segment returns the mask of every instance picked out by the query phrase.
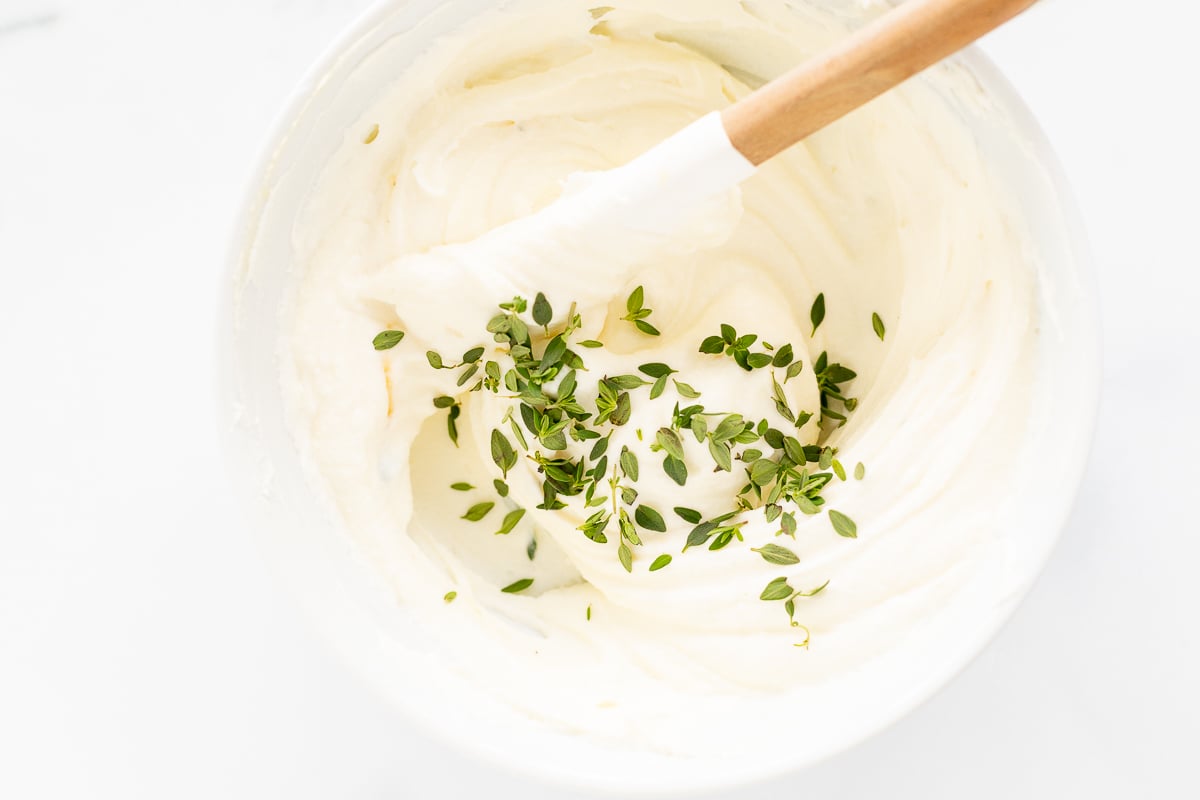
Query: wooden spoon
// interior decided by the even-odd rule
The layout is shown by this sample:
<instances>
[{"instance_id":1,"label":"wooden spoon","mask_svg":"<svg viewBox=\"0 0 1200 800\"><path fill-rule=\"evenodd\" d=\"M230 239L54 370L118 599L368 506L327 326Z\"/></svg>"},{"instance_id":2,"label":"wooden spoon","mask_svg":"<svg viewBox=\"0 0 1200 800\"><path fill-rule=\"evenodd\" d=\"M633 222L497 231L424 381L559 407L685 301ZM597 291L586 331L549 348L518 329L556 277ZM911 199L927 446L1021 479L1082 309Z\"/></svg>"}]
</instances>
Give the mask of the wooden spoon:
<instances>
[{"instance_id":1,"label":"wooden spoon","mask_svg":"<svg viewBox=\"0 0 1200 800\"><path fill-rule=\"evenodd\" d=\"M733 146L756 167L769 159L930 66L955 53L1033 5L1037 0L909 0L812 60L788 72L722 112L722 122Z\"/></svg>"}]
</instances>

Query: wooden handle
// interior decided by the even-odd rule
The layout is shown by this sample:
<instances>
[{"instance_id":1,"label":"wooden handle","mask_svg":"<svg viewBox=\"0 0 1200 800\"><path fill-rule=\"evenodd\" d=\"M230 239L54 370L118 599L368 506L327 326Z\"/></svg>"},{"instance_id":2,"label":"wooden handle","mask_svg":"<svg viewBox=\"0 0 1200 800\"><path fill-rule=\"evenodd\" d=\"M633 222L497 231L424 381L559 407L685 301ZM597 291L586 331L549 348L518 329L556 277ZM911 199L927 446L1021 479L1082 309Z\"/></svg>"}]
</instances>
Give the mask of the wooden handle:
<instances>
[{"instance_id":1,"label":"wooden handle","mask_svg":"<svg viewBox=\"0 0 1200 800\"><path fill-rule=\"evenodd\" d=\"M723 122L733 146L755 165L760 164L888 90L961 49L1033 5L1037 0L909 0L854 34L829 51L774 80L721 113Z\"/></svg>"}]
</instances>

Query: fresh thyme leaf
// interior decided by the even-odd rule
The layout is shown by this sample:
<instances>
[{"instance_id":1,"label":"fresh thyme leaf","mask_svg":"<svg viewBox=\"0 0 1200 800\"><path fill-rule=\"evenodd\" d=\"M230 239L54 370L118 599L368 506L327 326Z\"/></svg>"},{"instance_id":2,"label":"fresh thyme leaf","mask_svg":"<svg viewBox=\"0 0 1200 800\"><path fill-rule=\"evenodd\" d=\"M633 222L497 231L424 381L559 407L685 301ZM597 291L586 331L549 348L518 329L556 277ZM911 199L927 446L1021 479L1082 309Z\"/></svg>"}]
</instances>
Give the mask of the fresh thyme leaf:
<instances>
[{"instance_id":1,"label":"fresh thyme leaf","mask_svg":"<svg viewBox=\"0 0 1200 800\"><path fill-rule=\"evenodd\" d=\"M589 603L586 610L586 617L587 621L590 621L592 617L592 607Z\"/></svg>"},{"instance_id":2,"label":"fresh thyme leaf","mask_svg":"<svg viewBox=\"0 0 1200 800\"><path fill-rule=\"evenodd\" d=\"M784 600L790 597L794 591L787 581L787 577L779 577L769 582L760 595L760 599L764 601L773 601Z\"/></svg>"},{"instance_id":3,"label":"fresh thyme leaf","mask_svg":"<svg viewBox=\"0 0 1200 800\"><path fill-rule=\"evenodd\" d=\"M445 594L443 599L445 603L451 603L456 599L457 595L457 591L450 591Z\"/></svg>"},{"instance_id":4,"label":"fresh thyme leaf","mask_svg":"<svg viewBox=\"0 0 1200 800\"><path fill-rule=\"evenodd\" d=\"M509 492L509 486L502 480L498 479L494 479L493 482L494 487L498 495L503 498L508 496Z\"/></svg>"},{"instance_id":5,"label":"fresh thyme leaf","mask_svg":"<svg viewBox=\"0 0 1200 800\"><path fill-rule=\"evenodd\" d=\"M467 364L478 362L482 357L485 351L485 347L477 347L469 350L464 353L462 359L462 363Z\"/></svg>"},{"instance_id":6,"label":"fresh thyme leaf","mask_svg":"<svg viewBox=\"0 0 1200 800\"><path fill-rule=\"evenodd\" d=\"M637 490L631 487L621 486L620 489L622 500L626 505L632 505L637 502L638 494Z\"/></svg>"},{"instance_id":7,"label":"fresh thyme leaf","mask_svg":"<svg viewBox=\"0 0 1200 800\"><path fill-rule=\"evenodd\" d=\"M847 481L847 476L846 471L840 461L836 459L832 459L831 464L833 471L841 481Z\"/></svg>"},{"instance_id":8,"label":"fresh thyme leaf","mask_svg":"<svg viewBox=\"0 0 1200 800\"><path fill-rule=\"evenodd\" d=\"M589 457L592 461L596 461L606 454L610 439L610 435L605 437L598 439L590 452Z\"/></svg>"},{"instance_id":9,"label":"fresh thyme leaf","mask_svg":"<svg viewBox=\"0 0 1200 800\"><path fill-rule=\"evenodd\" d=\"M705 354L719 355L724 352L725 346L724 340L719 336L710 336L703 340L698 351Z\"/></svg>"},{"instance_id":10,"label":"fresh thyme leaf","mask_svg":"<svg viewBox=\"0 0 1200 800\"><path fill-rule=\"evenodd\" d=\"M626 543L622 541L619 546L618 551L618 557L621 564L628 573L632 573L632 552Z\"/></svg>"},{"instance_id":11,"label":"fresh thyme leaf","mask_svg":"<svg viewBox=\"0 0 1200 800\"><path fill-rule=\"evenodd\" d=\"M475 487L469 483L463 482L455 482L450 485L450 489L457 491L469 491L474 489Z\"/></svg>"},{"instance_id":12,"label":"fresh thyme leaf","mask_svg":"<svg viewBox=\"0 0 1200 800\"><path fill-rule=\"evenodd\" d=\"M865 465L860 461L856 466L854 472L854 476L856 480L862 480L865 478L866 470Z\"/></svg>"},{"instance_id":13,"label":"fresh thyme leaf","mask_svg":"<svg viewBox=\"0 0 1200 800\"><path fill-rule=\"evenodd\" d=\"M732 472L732 453L730 445L726 442L721 442L711 437L708 446L710 454L719 469L728 472Z\"/></svg>"},{"instance_id":14,"label":"fresh thyme leaf","mask_svg":"<svg viewBox=\"0 0 1200 800\"><path fill-rule=\"evenodd\" d=\"M720 329L723 342L728 345L734 345L737 340L737 332L733 327L727 324L721 324Z\"/></svg>"},{"instance_id":15,"label":"fresh thyme leaf","mask_svg":"<svg viewBox=\"0 0 1200 800\"><path fill-rule=\"evenodd\" d=\"M854 521L844 514L831 508L828 513L831 522L836 533L841 536L847 538L857 538L857 527Z\"/></svg>"},{"instance_id":16,"label":"fresh thyme leaf","mask_svg":"<svg viewBox=\"0 0 1200 800\"><path fill-rule=\"evenodd\" d=\"M375 350L380 351L388 350L396 346L405 336L405 332L398 330L386 330L376 335L373 340L373 345Z\"/></svg>"},{"instance_id":17,"label":"fresh thyme leaf","mask_svg":"<svg viewBox=\"0 0 1200 800\"><path fill-rule=\"evenodd\" d=\"M635 482L638 480L639 472L638 460L635 454L626 447L623 447L619 458L619 462L621 470L626 477Z\"/></svg>"},{"instance_id":18,"label":"fresh thyme leaf","mask_svg":"<svg viewBox=\"0 0 1200 800\"><path fill-rule=\"evenodd\" d=\"M789 365L786 373L785 382L798 376L803 370L803 362L798 361Z\"/></svg>"},{"instance_id":19,"label":"fresh thyme leaf","mask_svg":"<svg viewBox=\"0 0 1200 800\"><path fill-rule=\"evenodd\" d=\"M456 402L454 398L449 396L440 396L433 399L433 404L436 408L443 409L454 406Z\"/></svg>"},{"instance_id":20,"label":"fresh thyme leaf","mask_svg":"<svg viewBox=\"0 0 1200 800\"><path fill-rule=\"evenodd\" d=\"M773 544L767 544L760 548L752 548L752 551L760 554L765 561L772 564L785 566L798 564L800 561L799 557L792 551L787 548Z\"/></svg>"},{"instance_id":21,"label":"fresh thyme leaf","mask_svg":"<svg viewBox=\"0 0 1200 800\"><path fill-rule=\"evenodd\" d=\"M538 547L538 540L536 536L532 536L526 548L526 553L529 560L534 561Z\"/></svg>"},{"instance_id":22,"label":"fresh thyme leaf","mask_svg":"<svg viewBox=\"0 0 1200 800\"><path fill-rule=\"evenodd\" d=\"M825 296L821 292L814 301L810 313L810 319L812 323L812 332L810 336L815 334L825 317L826 310L825 305Z\"/></svg>"},{"instance_id":23,"label":"fresh thyme leaf","mask_svg":"<svg viewBox=\"0 0 1200 800\"><path fill-rule=\"evenodd\" d=\"M807 598L816 596L825 590L831 582L827 580L825 583L815 589L805 592L798 591L792 596L795 597Z\"/></svg>"},{"instance_id":24,"label":"fresh thyme leaf","mask_svg":"<svg viewBox=\"0 0 1200 800\"><path fill-rule=\"evenodd\" d=\"M684 458L683 443L679 436L673 429L663 427L656 434L656 443L672 458L682 461Z\"/></svg>"},{"instance_id":25,"label":"fresh thyme leaf","mask_svg":"<svg viewBox=\"0 0 1200 800\"><path fill-rule=\"evenodd\" d=\"M456 421L461 414L461 405L455 404L449 408L447 423L448 436L454 445L458 447L458 433Z\"/></svg>"},{"instance_id":26,"label":"fresh thyme leaf","mask_svg":"<svg viewBox=\"0 0 1200 800\"><path fill-rule=\"evenodd\" d=\"M532 317L535 324L545 327L548 326L553 317L552 307L543 293L538 292L534 300L532 308Z\"/></svg>"},{"instance_id":27,"label":"fresh thyme leaf","mask_svg":"<svg viewBox=\"0 0 1200 800\"><path fill-rule=\"evenodd\" d=\"M494 507L495 503L490 501L485 501L471 506L462 518L473 522L482 520Z\"/></svg>"},{"instance_id":28,"label":"fresh thyme leaf","mask_svg":"<svg viewBox=\"0 0 1200 800\"><path fill-rule=\"evenodd\" d=\"M662 395L665 391L668 379L668 375L664 375L658 378L657 378L652 387L649 395L650 399L656 399Z\"/></svg>"},{"instance_id":29,"label":"fresh thyme leaf","mask_svg":"<svg viewBox=\"0 0 1200 800\"><path fill-rule=\"evenodd\" d=\"M682 460L669 456L665 460L663 466L665 472L674 482L681 486L685 485L688 476L686 465Z\"/></svg>"},{"instance_id":30,"label":"fresh thyme leaf","mask_svg":"<svg viewBox=\"0 0 1200 800\"><path fill-rule=\"evenodd\" d=\"M660 378L668 376L677 372L666 364L658 362L653 362L639 366L638 370L649 377L656 378Z\"/></svg>"},{"instance_id":31,"label":"fresh thyme leaf","mask_svg":"<svg viewBox=\"0 0 1200 800\"><path fill-rule=\"evenodd\" d=\"M478 371L479 367L478 363L471 363L460 375L457 381L457 386L462 386L468 382L475 374Z\"/></svg>"},{"instance_id":32,"label":"fresh thyme leaf","mask_svg":"<svg viewBox=\"0 0 1200 800\"><path fill-rule=\"evenodd\" d=\"M496 535L505 535L510 533L525 515L525 509L518 508L509 512L503 519L500 529L496 531Z\"/></svg>"},{"instance_id":33,"label":"fresh thyme leaf","mask_svg":"<svg viewBox=\"0 0 1200 800\"><path fill-rule=\"evenodd\" d=\"M551 339L544 350L540 365L540 369L544 371L559 364L566 352L568 346L566 340L561 334Z\"/></svg>"},{"instance_id":34,"label":"fresh thyme leaf","mask_svg":"<svg viewBox=\"0 0 1200 800\"><path fill-rule=\"evenodd\" d=\"M798 465L803 465L807 462L803 447L795 437L788 436L784 438L783 442L785 454L792 462Z\"/></svg>"},{"instance_id":35,"label":"fresh thyme leaf","mask_svg":"<svg viewBox=\"0 0 1200 800\"><path fill-rule=\"evenodd\" d=\"M667 554L663 554L654 559L648 570L651 572L657 571L669 565L673 560L671 555Z\"/></svg>"},{"instance_id":36,"label":"fresh thyme leaf","mask_svg":"<svg viewBox=\"0 0 1200 800\"><path fill-rule=\"evenodd\" d=\"M619 390L630 390L639 388L649 383L635 375L617 375L606 379L609 384Z\"/></svg>"},{"instance_id":37,"label":"fresh thyme leaf","mask_svg":"<svg viewBox=\"0 0 1200 800\"><path fill-rule=\"evenodd\" d=\"M661 332L653 325L643 320L637 320L633 322L637 329L643 333L650 336L660 336Z\"/></svg>"},{"instance_id":38,"label":"fresh thyme leaf","mask_svg":"<svg viewBox=\"0 0 1200 800\"><path fill-rule=\"evenodd\" d=\"M701 397L701 393L689 385L678 380L672 379L677 391L682 398L689 399L696 399Z\"/></svg>"},{"instance_id":39,"label":"fresh thyme leaf","mask_svg":"<svg viewBox=\"0 0 1200 800\"><path fill-rule=\"evenodd\" d=\"M578 341L579 346L590 349L594 349L603 347L603 343L599 341L595 340L584 340L579 342Z\"/></svg>"},{"instance_id":40,"label":"fresh thyme leaf","mask_svg":"<svg viewBox=\"0 0 1200 800\"><path fill-rule=\"evenodd\" d=\"M875 333L880 340L880 341L884 341L886 332L884 324L879 314L874 312L872 315L872 326Z\"/></svg>"},{"instance_id":41,"label":"fresh thyme leaf","mask_svg":"<svg viewBox=\"0 0 1200 800\"><path fill-rule=\"evenodd\" d=\"M629 422L631 414L631 399L628 392L622 392L617 398L616 407L610 417L611 423L615 426L622 426Z\"/></svg>"},{"instance_id":42,"label":"fresh thyme leaf","mask_svg":"<svg viewBox=\"0 0 1200 800\"><path fill-rule=\"evenodd\" d=\"M636 508L635 519L638 525L644 529L657 532L666 532L667 529L666 524L662 516L658 511L651 507L644 504Z\"/></svg>"},{"instance_id":43,"label":"fresh thyme leaf","mask_svg":"<svg viewBox=\"0 0 1200 800\"><path fill-rule=\"evenodd\" d=\"M426 354L428 362L433 369L442 369L444 366L441 356L435 351L429 350Z\"/></svg>"},{"instance_id":44,"label":"fresh thyme leaf","mask_svg":"<svg viewBox=\"0 0 1200 800\"><path fill-rule=\"evenodd\" d=\"M514 594L522 592L532 586L535 580L531 578L524 578L516 581L502 589L501 592L505 593Z\"/></svg>"},{"instance_id":45,"label":"fresh thyme leaf","mask_svg":"<svg viewBox=\"0 0 1200 800\"><path fill-rule=\"evenodd\" d=\"M794 352L791 344L785 344L776 352L772 360L772 366L779 368L783 368L789 366L792 362L794 358Z\"/></svg>"},{"instance_id":46,"label":"fresh thyme leaf","mask_svg":"<svg viewBox=\"0 0 1200 800\"><path fill-rule=\"evenodd\" d=\"M499 467L506 479L508 471L517 464L517 456L511 444L505 435L497 429L493 429L490 443L492 460Z\"/></svg>"},{"instance_id":47,"label":"fresh thyme leaf","mask_svg":"<svg viewBox=\"0 0 1200 800\"><path fill-rule=\"evenodd\" d=\"M782 512L782 507L775 503L768 503L764 508L764 517L767 523L772 523L779 518Z\"/></svg>"},{"instance_id":48,"label":"fresh thyme leaf","mask_svg":"<svg viewBox=\"0 0 1200 800\"><path fill-rule=\"evenodd\" d=\"M700 523L702 519L702 515L698 511L684 507L675 507L672 511L684 521L694 525Z\"/></svg>"},{"instance_id":49,"label":"fresh thyme leaf","mask_svg":"<svg viewBox=\"0 0 1200 800\"><path fill-rule=\"evenodd\" d=\"M746 357L747 364L753 369L760 369L768 366L772 364L772 356L766 353L753 353Z\"/></svg>"},{"instance_id":50,"label":"fresh thyme leaf","mask_svg":"<svg viewBox=\"0 0 1200 800\"><path fill-rule=\"evenodd\" d=\"M767 486L776 476L778 469L778 464L770 460L764 458L754 463L750 469L750 479L753 484L760 487Z\"/></svg>"},{"instance_id":51,"label":"fresh thyme leaf","mask_svg":"<svg viewBox=\"0 0 1200 800\"><path fill-rule=\"evenodd\" d=\"M627 313L633 314L642 309L644 304L644 287L640 285L629 295L626 304Z\"/></svg>"},{"instance_id":52,"label":"fresh thyme leaf","mask_svg":"<svg viewBox=\"0 0 1200 800\"><path fill-rule=\"evenodd\" d=\"M826 447L821 450L818 463L821 470L829 469L832 465L833 459L833 451L831 447Z\"/></svg>"},{"instance_id":53,"label":"fresh thyme leaf","mask_svg":"<svg viewBox=\"0 0 1200 800\"><path fill-rule=\"evenodd\" d=\"M785 512L782 516L781 524L783 533L794 539L797 528L797 525L795 517L791 512Z\"/></svg>"}]
</instances>

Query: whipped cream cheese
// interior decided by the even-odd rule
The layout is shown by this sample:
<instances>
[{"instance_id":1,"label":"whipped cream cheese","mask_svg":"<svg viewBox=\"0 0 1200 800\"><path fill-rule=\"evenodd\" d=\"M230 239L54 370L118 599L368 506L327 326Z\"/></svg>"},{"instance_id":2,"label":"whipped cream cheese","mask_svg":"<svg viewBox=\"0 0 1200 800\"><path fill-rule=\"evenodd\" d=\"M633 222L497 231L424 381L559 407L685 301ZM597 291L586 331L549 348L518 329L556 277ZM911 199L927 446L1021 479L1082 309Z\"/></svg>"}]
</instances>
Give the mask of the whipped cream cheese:
<instances>
[{"instance_id":1,"label":"whipped cream cheese","mask_svg":"<svg viewBox=\"0 0 1200 800\"><path fill-rule=\"evenodd\" d=\"M612 0L603 9L570 0L523 0L479 17L430 47L353 126L316 185L293 235L298 284L288 307L282 373L292 429L318 489L394 590L397 604L425 633L422 656L532 718L599 738L682 755L704 752L720 729L723 752L751 751L762 736L798 723L805 693L879 655L993 576L985 567L1005 546L994 512L1005 504L1025 423L1035 347L1035 288L1019 216L952 103L984 102L967 75L945 66L885 96L764 166L739 189L675 207L637 197L596 209L553 201L587 194L589 183L831 43L858 22L795 3L696 0ZM639 500L664 512L669 531L645 536L629 573L616 558L617 535L599 545L576 529L591 512L579 503L544 512L537 465L523 455L508 476L509 496L498 497L489 437L511 405L504 392L467 392L453 372L430 369L424 351L434 349L449 361L476 344L496 348L484 328L499 303L541 291L551 300L559 324L573 302L583 319L578 339L600 339L605 348L581 351L588 368L578 399L592 409L596 378L663 361L699 392L705 408L776 418L769 369L750 373L697 347L723 323L793 350L806 369L784 386L792 409L820 411L813 363L822 351L859 373L847 391L859 401L846 426L822 432L815 417L799 431L803 442L829 444L847 466L866 464L865 480L833 481L823 496L858 523L858 539L838 537L825 514L799 517L794 541L751 512L740 540L717 552L683 546L691 526L668 511L680 505L714 515L730 510L745 473L714 472L704 446L685 436L689 481L681 488L668 478L650 444L681 398L672 387L655 401L636 394L630 421L612 432L610 460L625 446L640 457ZM783 574L798 589L829 588L797 603L798 630L759 592ZM645 336L625 320L625 299L640 284L661 337ZM443 394L462 403L457 447L446 436L446 413L430 402ZM800 564L774 567L751 550L773 542L796 551ZM370 340L387 327L407 332L395 349L376 353ZM808 311L819 292L825 295L827 318L813 334ZM505 510L528 511L512 533L495 535ZM461 519L470 504L498 504L482 522ZM499 590L524 577L534 584L519 595ZM888 328L882 342L871 326L877 312ZM647 568L663 552L674 558L664 570ZM864 17L882 8L860 3Z\"/></svg>"}]
</instances>

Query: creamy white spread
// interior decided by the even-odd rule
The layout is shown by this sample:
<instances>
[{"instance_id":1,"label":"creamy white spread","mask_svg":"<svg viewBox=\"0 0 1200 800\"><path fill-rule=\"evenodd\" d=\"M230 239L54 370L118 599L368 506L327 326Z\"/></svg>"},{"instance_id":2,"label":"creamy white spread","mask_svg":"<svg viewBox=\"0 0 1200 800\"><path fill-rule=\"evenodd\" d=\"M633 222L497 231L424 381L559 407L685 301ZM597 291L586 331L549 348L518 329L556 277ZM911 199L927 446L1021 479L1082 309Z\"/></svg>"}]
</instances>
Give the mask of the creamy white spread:
<instances>
[{"instance_id":1,"label":"creamy white spread","mask_svg":"<svg viewBox=\"0 0 1200 800\"><path fill-rule=\"evenodd\" d=\"M1016 443L1024 434L1035 341L1035 288L1016 212L981 155L958 106L985 101L960 71L942 67L873 103L766 165L737 190L676 217L528 217L676 132L834 41L856 22L793 3L704 0L612 0L611 9L565 0L527 0L485 15L435 43L352 127L315 188L294 234L299 279L282 348L290 422L313 475L351 535L395 589L396 601L429 637L420 645L437 669L468 678L503 704L556 727L669 752L702 753L720 728L725 752L752 750L763 732L802 722L804 692L885 652L991 574L984 568L1004 547L995 512L1006 503ZM588 367L578 399L591 408L598 376L635 373L640 363L665 362L698 391L706 408L777 420L768 369L747 374L728 358L701 354L697 345L725 323L775 344L790 343L806 367L785 389L793 409L820 411L812 363L824 351L859 374L847 390L859 403L846 426L822 434L815 418L799 435L837 448L841 463L866 465L865 480L833 481L823 496L858 523L858 539L838 537L825 514L801 516L794 540L750 512L740 540L717 552L682 548L691 526L669 511L679 505L714 515L730 510L745 473L714 472L705 447L684 436L690 479L682 488L667 478L649 444L681 398L672 387L656 400L635 392L631 420L613 431L610 458L626 445L640 457L639 501L663 511L669 530L645 535L628 573L617 560L617 535L598 545L576 529L594 509L535 510L542 497L537 465L523 456L509 475L510 496L498 498L489 438L511 404L506 392L471 392L425 362L428 348L452 361L475 344L498 349L483 329L501 301L543 290L560 321L575 302L584 324L576 339L601 339L605 348L580 351ZM780 605L758 599L766 582L784 574L797 589L829 588L796 604L804 629L790 628ZM661 337L645 336L623 319L626 297L641 284ZM751 550L773 541L797 552L798 566L772 566ZM449 441L439 394L462 402L458 448ZM370 340L387 327L407 331L397 348L376 353ZM825 294L827 318L813 335L808 312L818 292ZM507 509L528 509L511 534L493 535ZM461 519L468 505L491 500L498 505L482 522ZM535 580L521 595L499 590L522 577ZM656 573L647 568L663 552L674 560ZM883 342L871 327L873 312L887 324Z\"/></svg>"}]
</instances>

